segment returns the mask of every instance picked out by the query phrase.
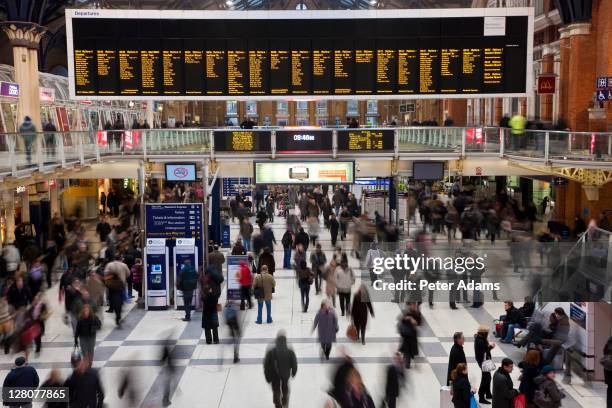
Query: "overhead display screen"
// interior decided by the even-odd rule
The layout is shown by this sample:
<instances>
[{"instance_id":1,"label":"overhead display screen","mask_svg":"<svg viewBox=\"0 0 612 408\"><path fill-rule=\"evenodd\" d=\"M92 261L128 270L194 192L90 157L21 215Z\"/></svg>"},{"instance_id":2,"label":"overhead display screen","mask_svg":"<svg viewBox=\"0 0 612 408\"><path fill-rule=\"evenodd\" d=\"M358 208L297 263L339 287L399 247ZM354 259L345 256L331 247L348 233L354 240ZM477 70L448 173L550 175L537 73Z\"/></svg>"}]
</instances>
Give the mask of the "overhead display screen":
<instances>
[{"instance_id":1,"label":"overhead display screen","mask_svg":"<svg viewBox=\"0 0 612 408\"><path fill-rule=\"evenodd\" d=\"M332 151L333 139L333 132L330 130L318 130L300 129L298 130L280 130L276 131L276 149L277 153L328 153Z\"/></svg>"},{"instance_id":2,"label":"overhead display screen","mask_svg":"<svg viewBox=\"0 0 612 408\"><path fill-rule=\"evenodd\" d=\"M319 184L354 183L354 161L346 161L312 162L306 161L284 162L280 161L268 162L255 162L254 163L255 184Z\"/></svg>"},{"instance_id":3,"label":"overhead display screen","mask_svg":"<svg viewBox=\"0 0 612 408\"><path fill-rule=\"evenodd\" d=\"M119 19L114 10L67 10L70 87L71 97L86 99L145 99L153 95L160 99L246 99L254 96L272 99L279 96L311 96L381 98L410 94L412 98L473 95L524 95L532 82L531 73L527 68L531 60L533 9L513 8L510 16L507 9L487 9L487 17L482 9L417 10L378 10L374 19L367 11L328 11L320 18L297 18L299 12L269 11L264 19L239 11L222 13L191 11L178 14L168 11L159 11L149 15L137 10L122 10Z\"/></svg>"},{"instance_id":4,"label":"overhead display screen","mask_svg":"<svg viewBox=\"0 0 612 408\"><path fill-rule=\"evenodd\" d=\"M214 147L216 152L271 152L271 131L237 130L235 131L214 131Z\"/></svg>"},{"instance_id":5,"label":"overhead display screen","mask_svg":"<svg viewBox=\"0 0 612 408\"><path fill-rule=\"evenodd\" d=\"M444 162L426 161L422 162L413 162L413 172L412 177L414 180L427 181L436 180L440 180L444 179Z\"/></svg>"},{"instance_id":6,"label":"overhead display screen","mask_svg":"<svg viewBox=\"0 0 612 408\"><path fill-rule=\"evenodd\" d=\"M352 152L357 151L389 151L394 149L394 131L390 129L356 129L352 130L337 130L337 145L338 151L348 151Z\"/></svg>"}]
</instances>

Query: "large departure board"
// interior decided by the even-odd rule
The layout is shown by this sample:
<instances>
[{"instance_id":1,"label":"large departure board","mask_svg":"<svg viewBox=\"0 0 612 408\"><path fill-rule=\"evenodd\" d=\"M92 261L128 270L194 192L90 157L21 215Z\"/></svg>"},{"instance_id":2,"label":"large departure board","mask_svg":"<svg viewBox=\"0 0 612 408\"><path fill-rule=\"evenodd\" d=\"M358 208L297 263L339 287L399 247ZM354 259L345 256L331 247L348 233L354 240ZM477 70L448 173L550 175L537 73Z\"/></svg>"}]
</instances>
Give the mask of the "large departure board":
<instances>
[{"instance_id":1,"label":"large departure board","mask_svg":"<svg viewBox=\"0 0 612 408\"><path fill-rule=\"evenodd\" d=\"M346 151L350 152L361 151L389 151L394 149L394 131L389 129L352 129L348 130L337 130L337 147L339 152Z\"/></svg>"},{"instance_id":2,"label":"large departure board","mask_svg":"<svg viewBox=\"0 0 612 408\"><path fill-rule=\"evenodd\" d=\"M398 95L408 95L412 98L473 95L525 95L532 80L528 69L531 53L530 35L533 31L533 10L519 9L488 9L486 17L482 9L418 10L378 10L375 17L364 11L327 11L318 18L316 10L307 19L294 12L270 11L263 19L240 11L224 13L220 19L214 13L186 12L179 14L163 11L155 13L154 18L135 10L122 10L120 18L111 10L67 10L70 85L71 97L85 99L146 99L154 96L158 99L181 99L198 98L221 99L274 98L285 96L321 96L335 98L391 98Z\"/></svg>"},{"instance_id":3,"label":"large departure board","mask_svg":"<svg viewBox=\"0 0 612 408\"><path fill-rule=\"evenodd\" d=\"M216 152L271 152L271 131L240 130L234 131L214 131L214 147Z\"/></svg>"}]
</instances>

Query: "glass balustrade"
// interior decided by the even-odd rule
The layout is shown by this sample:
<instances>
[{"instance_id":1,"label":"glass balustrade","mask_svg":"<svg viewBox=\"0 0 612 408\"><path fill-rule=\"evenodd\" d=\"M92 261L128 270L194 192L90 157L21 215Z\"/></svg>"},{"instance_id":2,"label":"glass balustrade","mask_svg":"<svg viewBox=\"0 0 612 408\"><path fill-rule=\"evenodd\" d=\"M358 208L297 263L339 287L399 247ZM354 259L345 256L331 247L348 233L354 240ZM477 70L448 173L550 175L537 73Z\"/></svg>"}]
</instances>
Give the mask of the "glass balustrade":
<instances>
[{"instance_id":1,"label":"glass balustrade","mask_svg":"<svg viewBox=\"0 0 612 408\"><path fill-rule=\"evenodd\" d=\"M128 156L140 157L190 154L208 156L211 152L211 142L215 129L141 129L137 130L80 131L64 132L42 132L29 134L9 133L0 133L0 176L100 160L107 157ZM544 162L557 161L576 161L612 163L612 133L529 130L514 132L510 128L487 127L398 127L394 128L398 153L404 155L412 153L452 153L468 156L475 154L503 155L515 159L526 159ZM396 153L381 153L373 151L371 153L392 155Z\"/></svg>"}]
</instances>

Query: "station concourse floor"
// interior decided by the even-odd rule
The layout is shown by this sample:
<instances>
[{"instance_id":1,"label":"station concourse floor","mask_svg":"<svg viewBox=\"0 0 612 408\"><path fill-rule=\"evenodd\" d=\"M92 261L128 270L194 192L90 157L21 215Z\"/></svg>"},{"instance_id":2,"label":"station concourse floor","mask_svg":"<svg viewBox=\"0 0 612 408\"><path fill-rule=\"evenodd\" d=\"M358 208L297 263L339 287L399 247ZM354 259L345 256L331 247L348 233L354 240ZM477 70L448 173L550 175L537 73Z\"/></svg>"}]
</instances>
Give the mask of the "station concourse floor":
<instances>
[{"instance_id":1,"label":"station concourse floor","mask_svg":"<svg viewBox=\"0 0 612 408\"><path fill-rule=\"evenodd\" d=\"M276 269L277 288L272 303L273 324L255 325L256 307L242 314L244 333L240 350L240 363L232 364L233 353L228 331L220 316L220 345L206 345L201 327L201 313L195 312L190 323L182 322L184 312L175 310L145 312L131 304L124 307L124 322L121 330L115 328L113 315L105 313L102 331L98 333L94 364L100 371L108 407L132 407L127 401L118 399L117 391L122 371L129 370L138 390L139 406L145 408L160 407L164 380L159 360L164 340L170 337L177 366L177 381L173 384L172 407L240 407L261 408L273 406L271 389L264 379L262 363L266 348L272 343L278 331L284 329L298 359L298 374L291 382L290 407L319 408L324 406L334 364L342 347L353 357L367 387L378 407L384 391L385 368L400 342L395 326L399 310L397 303L374 302L375 318L369 320L365 345L353 343L344 335L349 321L338 313L340 329L329 362L320 362L316 333L311 333L312 323L322 297L316 295L312 286L309 313L302 313L299 292L293 270ZM478 389L480 372L474 358L473 335L480 323L490 325L503 311L503 303L487 301L481 309L473 309L466 303L458 303L459 310L451 310L447 301L436 303L432 310L425 302L421 308L425 320L419 330L420 355L406 374L406 383L398 406L407 408L438 407L440 386L444 384L453 332L463 331L466 338L465 350L470 381L473 388ZM54 311L47 322L42 351L39 356L31 353L30 364L37 369L42 383L52 367L59 368L64 379L71 371L69 362L73 346L71 329L62 322L63 305L58 303L58 284L47 292L47 300ZM556 378L568 396L563 401L563 408L597 408L605 406L605 384L597 383L587 386L574 374L571 385L561 384L562 372ZM496 340L497 346L491 355L498 366L502 358L508 356L518 363L524 352L511 345L501 344ZM282 247L280 240L285 229L284 218L276 217L272 226L278 243L275 248L276 265L282 266ZM4 378L16 356L0 354L0 378ZM321 242L329 260L331 253L329 232L321 228ZM517 389L520 372L517 366L511 376ZM231 224L232 241L238 234L238 224ZM359 261L350 255L350 264L357 270ZM349 235L349 240L338 242L349 250L352 242ZM90 231L87 235L95 239L94 233Z\"/></svg>"}]
</instances>

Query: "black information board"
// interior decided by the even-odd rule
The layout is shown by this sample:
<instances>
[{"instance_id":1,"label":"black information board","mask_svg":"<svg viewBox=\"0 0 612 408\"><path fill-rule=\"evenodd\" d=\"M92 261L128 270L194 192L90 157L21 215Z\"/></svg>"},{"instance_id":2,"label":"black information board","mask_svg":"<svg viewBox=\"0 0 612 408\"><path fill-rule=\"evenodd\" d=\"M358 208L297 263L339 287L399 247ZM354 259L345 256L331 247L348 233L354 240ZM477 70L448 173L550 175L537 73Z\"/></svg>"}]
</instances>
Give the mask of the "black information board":
<instances>
[{"instance_id":1,"label":"black information board","mask_svg":"<svg viewBox=\"0 0 612 408\"><path fill-rule=\"evenodd\" d=\"M394 149L394 130L388 129L352 129L348 130L337 130L337 148L339 152L346 151L352 152L359 151L390 151Z\"/></svg>"},{"instance_id":2,"label":"black information board","mask_svg":"<svg viewBox=\"0 0 612 408\"><path fill-rule=\"evenodd\" d=\"M328 153L332 151L333 139L333 132L330 130L318 130L300 129L298 130L283 130L276 131L276 149L277 153Z\"/></svg>"},{"instance_id":3,"label":"black information board","mask_svg":"<svg viewBox=\"0 0 612 408\"><path fill-rule=\"evenodd\" d=\"M271 131L236 130L234 131L214 131L214 147L216 152L271 152Z\"/></svg>"},{"instance_id":4,"label":"black information board","mask_svg":"<svg viewBox=\"0 0 612 408\"><path fill-rule=\"evenodd\" d=\"M292 95L391 95L514 94L526 92L529 19L527 15L506 16L485 24L485 16L466 17L296 19L292 18L250 19L177 19L163 18L86 18L72 10L72 34L69 38L73 46L71 74L75 96L125 96L144 97L154 95L173 97L189 96L234 97Z\"/></svg>"}]
</instances>

